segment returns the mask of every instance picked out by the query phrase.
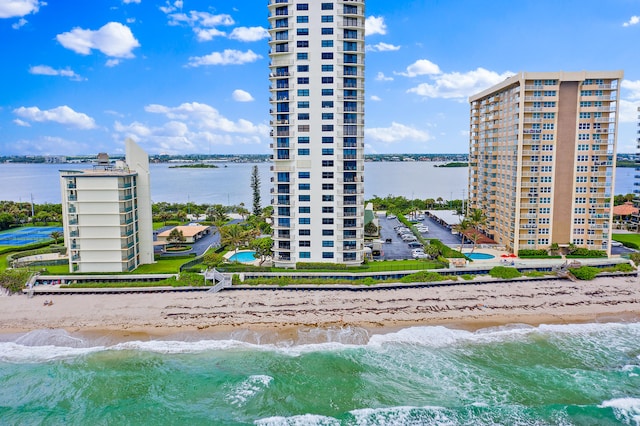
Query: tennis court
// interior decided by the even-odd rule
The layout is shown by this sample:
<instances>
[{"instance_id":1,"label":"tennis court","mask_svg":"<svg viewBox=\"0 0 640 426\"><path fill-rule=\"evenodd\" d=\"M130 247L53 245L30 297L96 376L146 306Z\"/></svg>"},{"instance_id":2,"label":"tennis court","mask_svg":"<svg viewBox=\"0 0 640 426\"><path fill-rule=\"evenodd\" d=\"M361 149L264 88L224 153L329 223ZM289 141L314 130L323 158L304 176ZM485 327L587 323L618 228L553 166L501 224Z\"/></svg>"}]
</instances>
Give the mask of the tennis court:
<instances>
[{"instance_id":1,"label":"tennis court","mask_svg":"<svg viewBox=\"0 0 640 426\"><path fill-rule=\"evenodd\" d=\"M50 227L25 227L6 232L0 234L0 246L21 246L51 240L50 234L55 231L62 233L64 228L60 227Z\"/></svg>"}]
</instances>

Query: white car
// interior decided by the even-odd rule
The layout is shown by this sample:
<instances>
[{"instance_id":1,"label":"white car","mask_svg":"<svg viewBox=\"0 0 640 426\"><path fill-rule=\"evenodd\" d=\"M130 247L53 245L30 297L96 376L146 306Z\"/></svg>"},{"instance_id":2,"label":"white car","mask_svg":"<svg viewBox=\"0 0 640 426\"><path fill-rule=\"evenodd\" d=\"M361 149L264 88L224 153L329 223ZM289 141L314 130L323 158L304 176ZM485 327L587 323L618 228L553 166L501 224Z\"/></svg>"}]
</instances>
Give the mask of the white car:
<instances>
[{"instance_id":1,"label":"white car","mask_svg":"<svg viewBox=\"0 0 640 426\"><path fill-rule=\"evenodd\" d=\"M624 244L618 241L612 241L611 244L612 247L622 247L623 245Z\"/></svg>"},{"instance_id":2,"label":"white car","mask_svg":"<svg viewBox=\"0 0 640 426\"><path fill-rule=\"evenodd\" d=\"M388 215L387 218L389 220L396 219L396 216L392 214L390 215Z\"/></svg>"},{"instance_id":3,"label":"white car","mask_svg":"<svg viewBox=\"0 0 640 426\"><path fill-rule=\"evenodd\" d=\"M414 235L406 234L401 237L401 239L405 242L417 241L417 239Z\"/></svg>"},{"instance_id":4,"label":"white car","mask_svg":"<svg viewBox=\"0 0 640 426\"><path fill-rule=\"evenodd\" d=\"M415 259L425 259L429 258L429 256L423 252L421 253L412 253L412 258Z\"/></svg>"}]
</instances>

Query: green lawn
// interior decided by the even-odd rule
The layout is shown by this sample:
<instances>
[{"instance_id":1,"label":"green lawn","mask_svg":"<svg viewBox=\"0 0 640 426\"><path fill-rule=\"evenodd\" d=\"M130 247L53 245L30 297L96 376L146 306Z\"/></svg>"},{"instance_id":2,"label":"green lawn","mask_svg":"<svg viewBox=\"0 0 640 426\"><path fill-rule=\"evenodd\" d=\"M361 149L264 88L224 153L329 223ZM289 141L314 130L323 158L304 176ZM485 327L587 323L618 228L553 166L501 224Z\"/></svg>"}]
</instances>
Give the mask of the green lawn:
<instances>
[{"instance_id":1,"label":"green lawn","mask_svg":"<svg viewBox=\"0 0 640 426\"><path fill-rule=\"evenodd\" d=\"M179 273L181 265L188 262L191 259L180 258L178 259L163 259L159 260L152 264L146 264L142 265L133 271L132 274L158 274Z\"/></svg>"},{"instance_id":2,"label":"green lawn","mask_svg":"<svg viewBox=\"0 0 640 426\"><path fill-rule=\"evenodd\" d=\"M635 234L637 233L629 234L626 233L622 234L612 234L612 239L623 243L632 243L636 244L636 246L640 247L640 234Z\"/></svg>"}]
</instances>

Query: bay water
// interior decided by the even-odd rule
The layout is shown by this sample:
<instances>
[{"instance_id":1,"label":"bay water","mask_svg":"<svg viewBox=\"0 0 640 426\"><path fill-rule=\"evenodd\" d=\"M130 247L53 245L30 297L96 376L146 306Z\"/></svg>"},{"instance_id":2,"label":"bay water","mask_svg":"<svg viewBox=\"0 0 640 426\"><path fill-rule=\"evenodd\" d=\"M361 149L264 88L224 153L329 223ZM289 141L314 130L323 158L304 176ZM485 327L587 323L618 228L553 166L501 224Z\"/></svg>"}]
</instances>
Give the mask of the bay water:
<instances>
[{"instance_id":1,"label":"bay water","mask_svg":"<svg viewBox=\"0 0 640 426\"><path fill-rule=\"evenodd\" d=\"M467 331L436 326L421 326L374 334L360 328L302 329L288 339L275 340L266 333L237 331L218 338L186 335L157 340L111 341L106 337L74 335L60 330L41 330L19 335L0 335L0 424L77 424L162 425L166 424L215 425L636 425L640 424L640 322L526 326L515 325Z\"/></svg>"},{"instance_id":2,"label":"bay water","mask_svg":"<svg viewBox=\"0 0 640 426\"><path fill-rule=\"evenodd\" d=\"M269 205L271 197L270 163L223 163L217 168L196 169L192 168L171 168L170 163L152 164L150 168L152 202L159 202L237 205L243 202L247 207L252 205L251 175L253 166L257 164L261 183L261 201L263 206ZM440 163L428 162L366 162L365 167L365 199L375 196L403 196L409 199L441 198L445 200L460 199L467 196L468 168L448 168L434 167ZM79 169L92 167L86 164L0 164L0 200L30 201L32 197L36 204L60 203L59 170ZM633 193L635 169L631 168L617 168L614 194Z\"/></svg>"}]
</instances>

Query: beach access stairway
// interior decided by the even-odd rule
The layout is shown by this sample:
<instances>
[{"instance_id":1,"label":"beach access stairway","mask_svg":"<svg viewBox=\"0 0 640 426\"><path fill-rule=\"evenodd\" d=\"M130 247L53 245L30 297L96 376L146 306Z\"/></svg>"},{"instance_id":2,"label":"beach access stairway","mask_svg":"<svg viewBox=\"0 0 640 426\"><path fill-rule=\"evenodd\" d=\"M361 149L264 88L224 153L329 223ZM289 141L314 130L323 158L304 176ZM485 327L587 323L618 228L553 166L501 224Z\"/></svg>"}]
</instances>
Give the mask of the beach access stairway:
<instances>
[{"instance_id":1,"label":"beach access stairway","mask_svg":"<svg viewBox=\"0 0 640 426\"><path fill-rule=\"evenodd\" d=\"M204 276L206 281L210 280L215 284L207 291L211 293L216 293L226 288L231 287L232 284L231 277L218 271L215 268L206 270Z\"/></svg>"}]
</instances>

